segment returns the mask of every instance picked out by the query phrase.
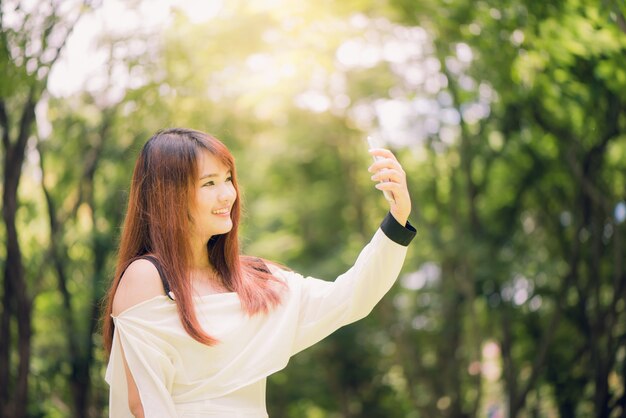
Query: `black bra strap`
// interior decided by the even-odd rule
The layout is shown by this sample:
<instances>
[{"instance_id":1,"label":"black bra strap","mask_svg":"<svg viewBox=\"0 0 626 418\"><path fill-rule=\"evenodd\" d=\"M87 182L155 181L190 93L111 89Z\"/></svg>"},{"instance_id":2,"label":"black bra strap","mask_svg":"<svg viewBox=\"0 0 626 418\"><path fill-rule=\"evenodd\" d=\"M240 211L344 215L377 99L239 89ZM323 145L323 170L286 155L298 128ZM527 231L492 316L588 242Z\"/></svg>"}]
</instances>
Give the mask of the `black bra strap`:
<instances>
[{"instance_id":1,"label":"black bra strap","mask_svg":"<svg viewBox=\"0 0 626 418\"><path fill-rule=\"evenodd\" d=\"M168 282L166 276L160 263L157 258L151 255L143 255L135 257L134 260L141 259L145 259L151 262L157 269L165 291L166 296L172 300L176 300L172 296Z\"/></svg>"}]
</instances>

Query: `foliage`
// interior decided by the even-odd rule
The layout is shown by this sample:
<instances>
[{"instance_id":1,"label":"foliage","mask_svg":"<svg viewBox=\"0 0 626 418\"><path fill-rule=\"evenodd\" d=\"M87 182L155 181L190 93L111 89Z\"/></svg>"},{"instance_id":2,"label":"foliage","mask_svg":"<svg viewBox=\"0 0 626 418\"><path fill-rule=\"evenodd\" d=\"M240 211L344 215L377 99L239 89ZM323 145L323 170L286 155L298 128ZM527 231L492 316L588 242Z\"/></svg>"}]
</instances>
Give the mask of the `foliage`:
<instances>
[{"instance_id":1,"label":"foliage","mask_svg":"<svg viewBox=\"0 0 626 418\"><path fill-rule=\"evenodd\" d=\"M625 9L619 2L505 0L400 0L351 2L224 2L214 17L198 24L180 9L159 33L101 34L100 47L108 53L100 87L85 86L71 97L47 97L47 109L37 117L51 124L48 135L34 131L24 168L17 222L28 286L34 298L30 394L29 416L105 416L107 400L103 355L98 328L98 304L110 279L132 168L139 148L155 130L169 126L188 126L214 133L234 152L243 193L242 245L244 252L279 261L305 274L332 280L350 266L385 214L385 200L371 189L364 135L380 135L404 166L414 202L411 218L420 234L412 245L398 284L368 318L341 330L295 358L286 369L269 378L268 410L275 417L462 417L495 416L528 417L621 416L626 409L624 222L626 216ZM4 51L0 89L8 110L16 108L34 75ZM17 33L3 25L5 35L25 40L34 29L25 26ZM116 74L134 81L122 86ZM127 6L141 11L141 1Z\"/></svg>"}]
</instances>

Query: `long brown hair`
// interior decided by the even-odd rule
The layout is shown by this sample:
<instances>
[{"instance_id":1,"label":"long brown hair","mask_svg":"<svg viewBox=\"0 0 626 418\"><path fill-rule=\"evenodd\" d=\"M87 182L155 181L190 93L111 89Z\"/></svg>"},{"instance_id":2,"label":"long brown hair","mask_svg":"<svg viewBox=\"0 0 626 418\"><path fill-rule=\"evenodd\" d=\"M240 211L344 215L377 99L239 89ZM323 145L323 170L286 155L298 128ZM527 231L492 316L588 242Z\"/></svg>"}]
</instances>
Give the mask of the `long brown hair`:
<instances>
[{"instance_id":1,"label":"long brown hair","mask_svg":"<svg viewBox=\"0 0 626 418\"><path fill-rule=\"evenodd\" d=\"M103 313L103 334L105 350L110 354L114 330L114 324L111 316L114 297L124 271L136 257L151 253L160 263L175 299L180 320L188 334L197 341L209 345L217 344L217 340L202 330L195 314L191 282L188 278L191 249L187 237L192 226L189 211L190 204L194 201L198 171L198 158L201 150L207 150L231 170L232 180L237 196L231 209L232 229L227 233L213 236L207 244L209 260L227 289L238 293L244 311L250 315L268 311L281 302L279 282L266 268L266 260L239 254L238 228L241 212L241 195L238 187L234 157L222 142L208 134L190 129L175 128L160 131L150 138L143 147L135 165L129 196L128 207L121 236L114 279L104 300L106 306Z\"/></svg>"}]
</instances>

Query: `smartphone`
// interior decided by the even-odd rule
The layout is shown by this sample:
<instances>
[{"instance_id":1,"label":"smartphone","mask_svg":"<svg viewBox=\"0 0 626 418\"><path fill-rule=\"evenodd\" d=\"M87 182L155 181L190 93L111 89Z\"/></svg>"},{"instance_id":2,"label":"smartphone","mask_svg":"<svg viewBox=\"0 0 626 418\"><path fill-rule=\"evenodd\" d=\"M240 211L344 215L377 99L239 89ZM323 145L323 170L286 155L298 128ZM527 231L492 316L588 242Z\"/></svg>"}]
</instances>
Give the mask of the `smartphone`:
<instances>
[{"instance_id":1,"label":"smartphone","mask_svg":"<svg viewBox=\"0 0 626 418\"><path fill-rule=\"evenodd\" d=\"M376 138L372 136L367 136L367 141L370 149L373 148L385 148L383 143L379 140ZM395 202L395 200L392 192L388 190L383 190L384 198L390 202ZM378 156L372 156L373 160L376 161L380 159L382 159L382 157ZM381 183L385 182L381 180L380 183Z\"/></svg>"}]
</instances>

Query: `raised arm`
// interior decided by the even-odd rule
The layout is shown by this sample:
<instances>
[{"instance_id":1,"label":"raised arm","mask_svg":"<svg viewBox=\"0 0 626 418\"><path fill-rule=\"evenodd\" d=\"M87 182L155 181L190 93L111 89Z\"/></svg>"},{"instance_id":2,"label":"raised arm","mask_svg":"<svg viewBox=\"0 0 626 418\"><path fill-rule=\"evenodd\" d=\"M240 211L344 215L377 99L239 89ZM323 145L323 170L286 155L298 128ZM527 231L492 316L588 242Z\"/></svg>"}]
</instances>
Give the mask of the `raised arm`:
<instances>
[{"instance_id":1,"label":"raised arm","mask_svg":"<svg viewBox=\"0 0 626 418\"><path fill-rule=\"evenodd\" d=\"M400 164L391 151L378 148L369 151L372 156L378 158L367 170L374 173L371 178L376 184L376 189L391 191L394 199L389 202L390 210L371 240L363 249L350 269L331 282L310 277L304 278L296 273L287 273L289 280L300 296L300 304L298 325L292 351L296 353L324 338L338 328L366 316L392 286L399 274L405 258L408 245L416 234L416 229L407 221L412 207L406 180L406 175Z\"/></svg>"},{"instance_id":2,"label":"raised arm","mask_svg":"<svg viewBox=\"0 0 626 418\"><path fill-rule=\"evenodd\" d=\"M285 272L290 286L299 297L299 307L298 322L292 349L293 355L326 337L340 327L365 317L388 291L396 280L402 267L409 243L417 233L409 222L404 226L400 225L391 214L388 214L371 240L363 249L352 267L333 281L326 281L311 277L305 277L293 272Z\"/></svg>"}]
</instances>

